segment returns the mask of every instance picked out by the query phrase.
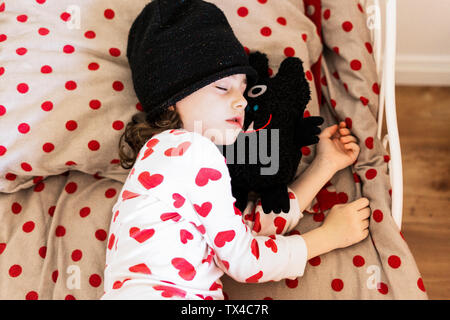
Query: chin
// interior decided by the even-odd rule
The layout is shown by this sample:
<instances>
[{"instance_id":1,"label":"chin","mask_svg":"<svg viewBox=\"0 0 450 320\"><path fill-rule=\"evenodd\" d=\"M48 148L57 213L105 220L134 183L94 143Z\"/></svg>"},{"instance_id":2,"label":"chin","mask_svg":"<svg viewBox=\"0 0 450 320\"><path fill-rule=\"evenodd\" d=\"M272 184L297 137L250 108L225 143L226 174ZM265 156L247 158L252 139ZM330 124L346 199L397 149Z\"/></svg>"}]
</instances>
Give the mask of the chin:
<instances>
[{"instance_id":1,"label":"chin","mask_svg":"<svg viewBox=\"0 0 450 320\"><path fill-rule=\"evenodd\" d=\"M213 143L217 145L231 145L235 143L239 134L242 130L237 128L238 129L226 129L222 130L219 132L215 132L210 138Z\"/></svg>"}]
</instances>

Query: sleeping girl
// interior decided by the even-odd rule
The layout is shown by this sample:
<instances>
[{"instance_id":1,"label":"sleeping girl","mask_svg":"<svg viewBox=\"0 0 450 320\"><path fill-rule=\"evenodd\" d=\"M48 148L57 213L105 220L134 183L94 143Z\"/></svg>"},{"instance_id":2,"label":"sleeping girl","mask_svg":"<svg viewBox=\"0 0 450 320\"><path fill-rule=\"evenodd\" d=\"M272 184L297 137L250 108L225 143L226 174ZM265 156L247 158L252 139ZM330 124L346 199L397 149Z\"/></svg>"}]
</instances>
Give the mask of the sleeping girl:
<instances>
[{"instance_id":1,"label":"sleeping girl","mask_svg":"<svg viewBox=\"0 0 450 320\"><path fill-rule=\"evenodd\" d=\"M290 212L261 214L259 220L249 218L256 211L263 212L259 204L254 207L250 204L243 213L235 207L226 160L216 146L233 144L242 128L247 102L244 97L245 90L257 82L257 73L249 64L246 52L235 36L222 11L213 4L200 0L155 0L146 5L130 29L127 52L135 91L142 106L144 119L133 118L126 128L119 145L122 166L131 171L113 208L107 246L103 299L224 299L220 278L225 273L239 282L258 283L302 276L308 260L321 254L357 243L367 237L370 213L368 198L361 198L353 202L334 206L321 226L307 233L284 235L297 225L303 211L329 179L338 171L354 163L359 155L359 145L344 122L326 128L320 133L315 160L289 187ZM277 223L281 216L286 221L282 224Z\"/></svg>"}]
</instances>

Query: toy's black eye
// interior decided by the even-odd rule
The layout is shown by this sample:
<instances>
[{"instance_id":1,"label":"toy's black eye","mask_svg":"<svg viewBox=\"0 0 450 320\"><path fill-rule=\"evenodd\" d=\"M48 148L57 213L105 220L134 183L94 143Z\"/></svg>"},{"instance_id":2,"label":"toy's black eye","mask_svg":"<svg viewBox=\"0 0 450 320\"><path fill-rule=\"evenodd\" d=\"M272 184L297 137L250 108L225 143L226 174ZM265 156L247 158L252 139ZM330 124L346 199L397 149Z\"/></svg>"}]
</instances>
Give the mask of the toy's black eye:
<instances>
[{"instance_id":1,"label":"toy's black eye","mask_svg":"<svg viewBox=\"0 0 450 320\"><path fill-rule=\"evenodd\" d=\"M254 86L249 90L247 95L252 98L255 98L265 93L267 89L267 86L265 85L258 85Z\"/></svg>"}]
</instances>

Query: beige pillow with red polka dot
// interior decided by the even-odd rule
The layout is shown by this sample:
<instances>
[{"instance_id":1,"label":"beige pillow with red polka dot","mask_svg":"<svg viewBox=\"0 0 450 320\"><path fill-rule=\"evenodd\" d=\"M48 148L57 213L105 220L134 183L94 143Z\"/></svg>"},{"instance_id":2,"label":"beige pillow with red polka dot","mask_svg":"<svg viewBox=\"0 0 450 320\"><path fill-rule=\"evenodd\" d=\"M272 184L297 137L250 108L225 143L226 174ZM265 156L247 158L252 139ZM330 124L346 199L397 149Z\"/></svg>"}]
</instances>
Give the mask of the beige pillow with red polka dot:
<instances>
[{"instance_id":1,"label":"beige pillow with red polka dot","mask_svg":"<svg viewBox=\"0 0 450 320\"><path fill-rule=\"evenodd\" d=\"M148 1L135 0L131 6L129 2L100 0L92 1L7 0L0 3L0 192L11 192L34 185L45 176L59 174L71 169L93 174L97 173L122 181L128 172L118 165L118 141L126 123L140 108L132 86L126 54L128 31L133 20Z\"/></svg>"},{"instance_id":2,"label":"beige pillow with red polka dot","mask_svg":"<svg viewBox=\"0 0 450 320\"><path fill-rule=\"evenodd\" d=\"M67 0L54 1L36 0L0 0L0 85L0 192L11 192L32 186L47 176L59 174L68 170L77 170L90 174L98 174L123 182L128 172L118 165L118 142L127 122L140 108L132 83L126 52L128 34L131 24L148 1L136 0L132 2L99 0L79 3ZM238 38L249 51L261 50L268 54L270 72L276 72L280 63L288 56L301 56L306 68L320 56L320 42L313 23L307 19L298 19L299 10L303 13L303 3L299 1L283 1L283 5L271 1L234 2L214 0L215 4L224 11ZM317 104L315 91L311 104ZM310 115L318 115L318 107ZM313 80L308 69L308 80Z\"/></svg>"}]
</instances>

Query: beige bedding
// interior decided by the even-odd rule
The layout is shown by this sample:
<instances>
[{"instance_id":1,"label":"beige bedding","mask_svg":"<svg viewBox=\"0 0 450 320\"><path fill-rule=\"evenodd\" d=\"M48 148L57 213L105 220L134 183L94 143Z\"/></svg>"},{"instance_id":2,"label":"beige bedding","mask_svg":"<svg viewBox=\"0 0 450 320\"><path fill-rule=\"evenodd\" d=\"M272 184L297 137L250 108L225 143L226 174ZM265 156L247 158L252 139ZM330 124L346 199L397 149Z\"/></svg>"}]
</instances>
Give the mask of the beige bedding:
<instances>
[{"instance_id":1,"label":"beige bedding","mask_svg":"<svg viewBox=\"0 0 450 320\"><path fill-rule=\"evenodd\" d=\"M80 28L68 28L71 17L77 17L77 7L70 9L71 1L35 3L29 6L21 5L25 0L0 1L1 44L0 59L0 116L0 299L97 299L103 294L103 273L109 224L113 206L128 172L118 167L116 146L124 125L140 107L134 94L125 54L127 31L133 20L148 1L135 1L135 8L119 0L113 1L100 0L80 5ZM239 1L213 0L227 16L238 37L248 50L267 52L270 67L275 75L278 66L286 56L294 55L302 58L313 95L306 113L325 117L325 127L344 119L359 141L361 152L356 164L338 172L318 194L294 232L304 233L319 226L333 205L352 201L362 196L369 198L372 211L369 237L355 245L313 258L307 264L304 276L298 279L260 284L242 284L224 276L224 291L230 299L426 299L427 295L413 256L391 216L391 203L388 167L389 156L376 136L379 82L376 75L365 8L355 0L261 1ZM304 171L314 158L314 147L305 147L298 174Z\"/></svg>"}]
</instances>

